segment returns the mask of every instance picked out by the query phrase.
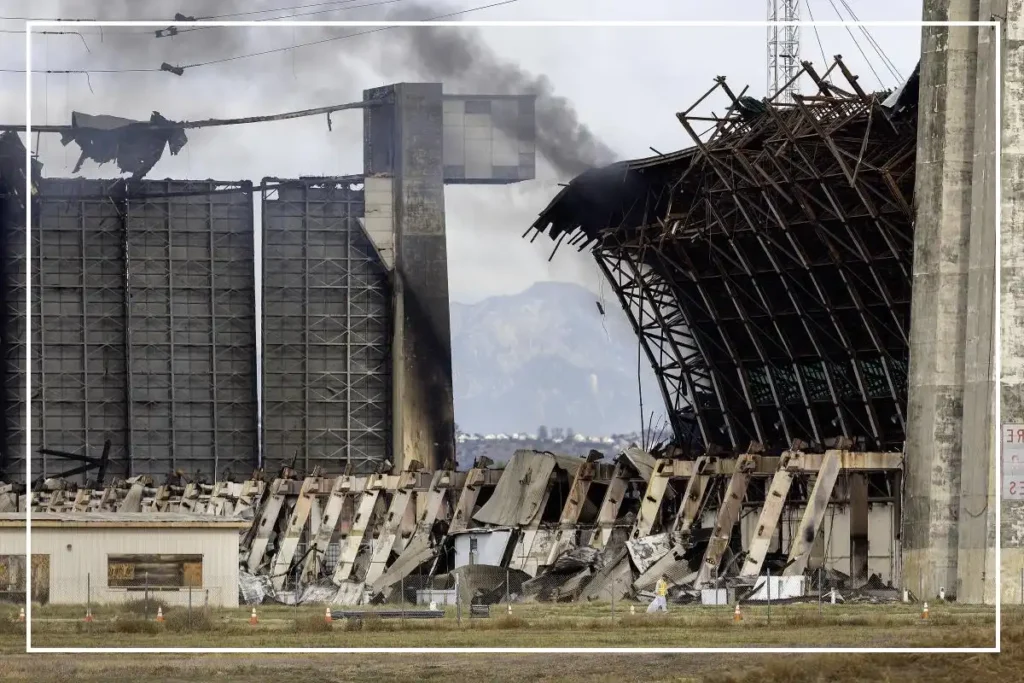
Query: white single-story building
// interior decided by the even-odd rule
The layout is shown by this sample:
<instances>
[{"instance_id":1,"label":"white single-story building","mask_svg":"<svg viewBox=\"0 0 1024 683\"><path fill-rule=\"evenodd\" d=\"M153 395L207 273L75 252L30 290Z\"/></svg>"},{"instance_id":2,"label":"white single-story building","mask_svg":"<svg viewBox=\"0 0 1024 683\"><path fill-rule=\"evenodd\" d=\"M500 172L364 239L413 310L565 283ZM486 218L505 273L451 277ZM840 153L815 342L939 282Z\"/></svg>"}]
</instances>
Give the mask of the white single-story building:
<instances>
[{"instance_id":1,"label":"white single-story building","mask_svg":"<svg viewBox=\"0 0 1024 683\"><path fill-rule=\"evenodd\" d=\"M239 534L251 523L242 519L183 513L98 513L39 513L31 515L31 545L33 576L33 593L37 599L54 604L102 604L142 599L146 594L170 604L187 604L232 607L238 607ZM24 513L0 513L0 583L13 585L14 574L24 571L26 521ZM18 580L23 587L24 574Z\"/></svg>"}]
</instances>

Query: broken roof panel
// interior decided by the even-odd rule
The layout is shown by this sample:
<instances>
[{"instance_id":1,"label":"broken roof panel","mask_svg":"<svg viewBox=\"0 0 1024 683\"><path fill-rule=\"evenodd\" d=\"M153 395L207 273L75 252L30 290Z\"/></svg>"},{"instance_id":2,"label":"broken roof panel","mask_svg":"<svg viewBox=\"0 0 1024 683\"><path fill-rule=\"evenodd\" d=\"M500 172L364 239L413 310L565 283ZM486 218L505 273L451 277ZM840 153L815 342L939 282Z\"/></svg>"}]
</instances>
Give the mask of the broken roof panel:
<instances>
[{"instance_id":1,"label":"broken roof panel","mask_svg":"<svg viewBox=\"0 0 1024 683\"><path fill-rule=\"evenodd\" d=\"M529 525L540 514L545 502L551 476L556 466L569 472L569 476L574 476L582 460L565 456L557 456L552 453L520 450L516 452L508 462L504 472L491 497L472 518L479 523L501 526Z\"/></svg>"}]
</instances>

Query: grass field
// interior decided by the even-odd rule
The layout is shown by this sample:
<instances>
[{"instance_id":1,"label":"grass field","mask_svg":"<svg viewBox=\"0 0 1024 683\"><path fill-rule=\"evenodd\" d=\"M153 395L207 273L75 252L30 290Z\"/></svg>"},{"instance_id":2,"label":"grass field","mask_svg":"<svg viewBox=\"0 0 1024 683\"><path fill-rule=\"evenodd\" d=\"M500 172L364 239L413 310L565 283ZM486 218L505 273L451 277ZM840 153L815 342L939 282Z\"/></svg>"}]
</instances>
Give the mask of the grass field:
<instances>
[{"instance_id":1,"label":"grass field","mask_svg":"<svg viewBox=\"0 0 1024 683\"><path fill-rule=\"evenodd\" d=\"M262 607L259 626L250 626L246 609L213 611L208 621L194 618L193 631L185 630L181 610L168 610L164 624L146 623L131 613L108 608L94 610L94 623L82 623L83 610L73 607L46 607L34 609L33 642L34 646L209 647L344 647L485 646L532 647L737 646L988 647L994 643L994 610L933 604L928 622L922 622L917 606L823 606L820 617L817 605L772 606L770 625L765 607L746 607L742 623L734 624L730 608L676 607L670 615L628 615L628 605L618 604L614 619L609 605L514 605L512 619L495 607L491 619L457 622L453 615L434 622L366 620L359 630L338 620L325 630L322 611L312 608ZM192 683L215 675L218 683L271 680L275 683L357 680L374 681L438 680L466 676L478 680L699 681L709 683L856 681L913 681L1016 680L1024 658L1024 611L1016 608L1005 610L1002 655L705 655L550 655L294 654L272 655L26 655L15 611L0 607L0 647L4 653L2 680L43 681L179 681Z\"/></svg>"}]
</instances>

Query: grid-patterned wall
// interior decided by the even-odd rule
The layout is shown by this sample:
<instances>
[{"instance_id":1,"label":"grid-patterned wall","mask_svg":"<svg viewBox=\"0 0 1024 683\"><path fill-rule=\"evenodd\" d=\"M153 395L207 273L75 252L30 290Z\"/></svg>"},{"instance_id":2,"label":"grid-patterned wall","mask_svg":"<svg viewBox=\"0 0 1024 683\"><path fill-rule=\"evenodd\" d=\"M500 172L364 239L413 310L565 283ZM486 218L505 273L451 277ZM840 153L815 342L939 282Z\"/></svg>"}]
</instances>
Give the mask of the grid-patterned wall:
<instances>
[{"instance_id":1,"label":"grid-patterned wall","mask_svg":"<svg viewBox=\"0 0 1024 683\"><path fill-rule=\"evenodd\" d=\"M43 180L40 185L40 199L34 220L32 265L33 269L33 472L53 474L73 465L38 455L39 447L99 457L107 440L111 440L111 474L128 472L125 394L126 389L124 303L124 227L117 204L108 197L112 181L66 180Z\"/></svg>"},{"instance_id":2,"label":"grid-patterned wall","mask_svg":"<svg viewBox=\"0 0 1024 683\"><path fill-rule=\"evenodd\" d=\"M13 172L8 172L0 180L0 393L0 439L0 481L22 481L25 467L25 401L24 397L25 371L25 215L20 189L14 186L22 180ZM8 171L16 164L23 164L24 150L19 144L8 159L0 159Z\"/></svg>"},{"instance_id":3,"label":"grid-patterned wall","mask_svg":"<svg viewBox=\"0 0 1024 683\"><path fill-rule=\"evenodd\" d=\"M249 476L257 462L253 213L249 182L238 185L244 192L225 192L225 185L209 181L146 181L145 198L128 200L129 332L129 358L132 392L130 405L133 472L161 475L178 468L213 478Z\"/></svg>"},{"instance_id":4,"label":"grid-patterned wall","mask_svg":"<svg viewBox=\"0 0 1024 683\"><path fill-rule=\"evenodd\" d=\"M112 443L109 476L148 474L159 480L176 468L213 479L229 472L236 478L250 475L258 457L252 184L205 181L146 181L126 187L123 180L46 180L40 183L33 223L33 420L33 476L45 470L51 474L74 465L37 455L40 448L99 456L107 439ZM24 452L24 369L21 365L24 351L24 252L17 219L5 216L3 268L7 315L4 344L6 452ZM21 480L11 466L5 478Z\"/></svg>"},{"instance_id":5,"label":"grid-patterned wall","mask_svg":"<svg viewBox=\"0 0 1024 683\"><path fill-rule=\"evenodd\" d=\"M263 454L268 471L293 461L307 471L318 464L328 473L339 473L350 463L355 472L366 472L388 457L390 434L390 289L386 269L359 221L364 215L363 187L348 181L302 180L276 181L277 188L264 187L263 204Z\"/></svg>"}]
</instances>

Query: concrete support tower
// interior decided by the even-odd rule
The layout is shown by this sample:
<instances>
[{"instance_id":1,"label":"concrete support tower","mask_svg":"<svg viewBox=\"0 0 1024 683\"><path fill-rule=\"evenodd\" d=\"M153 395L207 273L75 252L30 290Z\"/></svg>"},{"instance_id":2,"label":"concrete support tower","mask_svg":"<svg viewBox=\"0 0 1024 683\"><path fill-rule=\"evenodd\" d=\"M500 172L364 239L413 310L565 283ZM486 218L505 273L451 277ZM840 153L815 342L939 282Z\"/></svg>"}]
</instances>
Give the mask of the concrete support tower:
<instances>
[{"instance_id":1,"label":"concrete support tower","mask_svg":"<svg viewBox=\"0 0 1024 683\"><path fill-rule=\"evenodd\" d=\"M993 602L995 598L994 533L994 430L995 190L995 34L991 28L923 28L916 186L917 211L913 281L902 571L903 584L924 599L933 599L941 589L963 602ZM924 0L925 21L989 20L998 13L994 0Z\"/></svg>"},{"instance_id":2,"label":"concrete support tower","mask_svg":"<svg viewBox=\"0 0 1024 683\"><path fill-rule=\"evenodd\" d=\"M363 94L366 99L389 98L388 104L366 110L364 122L364 170L372 188L374 175L390 179L392 215L393 279L392 448L398 468L416 459L429 468L438 468L449 460L454 461L454 417L442 150L443 144L443 115L442 86L438 83L405 83L373 89Z\"/></svg>"},{"instance_id":3,"label":"concrete support tower","mask_svg":"<svg viewBox=\"0 0 1024 683\"><path fill-rule=\"evenodd\" d=\"M1001 380L1000 393L1001 421L1003 425L1024 423L1024 0L991 0L993 14L1005 20L1002 38L1002 114L1001 185L1001 281L1000 302ZM1001 545L1001 600L1018 605L1024 598L1024 503L1019 492L1011 493L1006 473L997 485L1002 486L1001 527L999 534ZM998 470L993 462L993 479Z\"/></svg>"},{"instance_id":4,"label":"concrete support tower","mask_svg":"<svg viewBox=\"0 0 1024 683\"><path fill-rule=\"evenodd\" d=\"M453 387L444 192L445 184L505 185L535 178L536 133L534 95L444 95L441 83L402 83L364 91L364 99L381 99L385 103L364 110L365 227L392 276L393 295L392 374L392 448L395 466L400 468L415 460L433 470L455 460Z\"/></svg>"}]
</instances>

